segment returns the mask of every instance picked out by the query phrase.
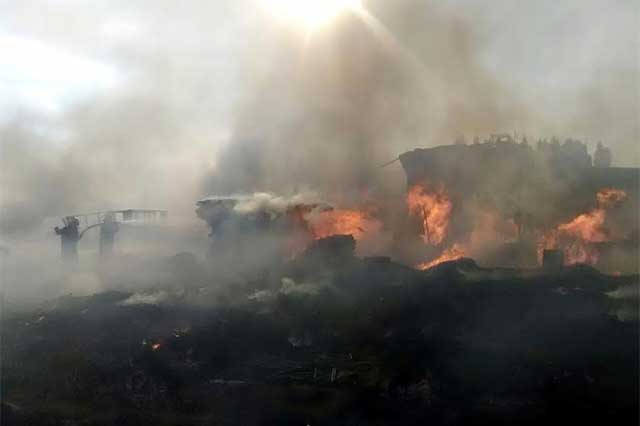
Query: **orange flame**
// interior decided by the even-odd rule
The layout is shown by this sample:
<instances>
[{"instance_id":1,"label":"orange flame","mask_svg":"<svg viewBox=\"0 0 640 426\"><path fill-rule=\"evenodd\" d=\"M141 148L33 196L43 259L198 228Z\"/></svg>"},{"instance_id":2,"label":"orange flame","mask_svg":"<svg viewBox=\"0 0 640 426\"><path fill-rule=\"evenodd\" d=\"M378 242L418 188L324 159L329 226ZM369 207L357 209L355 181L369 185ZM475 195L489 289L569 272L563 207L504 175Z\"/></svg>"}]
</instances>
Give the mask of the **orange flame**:
<instances>
[{"instance_id":1,"label":"orange flame","mask_svg":"<svg viewBox=\"0 0 640 426\"><path fill-rule=\"evenodd\" d=\"M371 213L367 211L343 209L335 209L323 211L308 217L309 228L314 239L320 239L335 235L352 235L356 240L360 240L376 233L382 229L382 222L373 217Z\"/></svg>"},{"instance_id":2,"label":"orange flame","mask_svg":"<svg viewBox=\"0 0 640 426\"><path fill-rule=\"evenodd\" d=\"M593 246L583 243L585 242L578 241L564 247L566 263L570 265L583 263L586 264L594 265L598 262L599 256L598 250Z\"/></svg>"},{"instance_id":3,"label":"orange flame","mask_svg":"<svg viewBox=\"0 0 640 426\"><path fill-rule=\"evenodd\" d=\"M606 218L606 211L602 208L597 208L589 212L579 215L569 222L558 226L558 230L561 235L567 236L587 242L600 242L607 241L609 238L607 229L603 226Z\"/></svg>"},{"instance_id":4,"label":"orange flame","mask_svg":"<svg viewBox=\"0 0 640 426\"><path fill-rule=\"evenodd\" d=\"M444 239L448 229L450 217L452 209L452 204L446 191L442 185L435 187L431 185L427 185L417 184L409 189L406 199L410 214L418 217L422 219L422 237L425 243L433 245L439 245Z\"/></svg>"},{"instance_id":5,"label":"orange flame","mask_svg":"<svg viewBox=\"0 0 640 426\"><path fill-rule=\"evenodd\" d=\"M570 221L559 226L541 237L538 243L538 257L541 261L543 250L561 247L565 253L565 260L566 264L586 263L594 265L598 262L599 254L593 243L610 241L611 237L609 232L605 225L607 210L626 200L627 194L620 189L607 188L599 191L596 196L598 206L589 212L580 214Z\"/></svg>"},{"instance_id":6,"label":"orange flame","mask_svg":"<svg viewBox=\"0 0 640 426\"><path fill-rule=\"evenodd\" d=\"M607 188L599 191L597 195L598 205L602 208L607 208L612 207L626 200L627 196L626 192L622 190L611 188Z\"/></svg>"},{"instance_id":7,"label":"orange flame","mask_svg":"<svg viewBox=\"0 0 640 426\"><path fill-rule=\"evenodd\" d=\"M421 263L415 266L418 270L426 270L434 267L444 262L455 260L465 257L466 255L465 249L459 244L456 243L451 247L443 251L441 255L435 259L431 261Z\"/></svg>"}]
</instances>

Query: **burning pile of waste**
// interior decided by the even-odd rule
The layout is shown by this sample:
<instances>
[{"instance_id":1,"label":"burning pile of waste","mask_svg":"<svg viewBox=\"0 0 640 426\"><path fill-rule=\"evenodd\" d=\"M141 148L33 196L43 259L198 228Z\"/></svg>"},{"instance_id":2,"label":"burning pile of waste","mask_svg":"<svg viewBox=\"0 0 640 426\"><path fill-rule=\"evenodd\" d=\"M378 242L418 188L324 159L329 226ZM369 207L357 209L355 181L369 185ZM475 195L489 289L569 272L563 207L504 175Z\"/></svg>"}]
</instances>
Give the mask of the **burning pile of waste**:
<instances>
[{"instance_id":1,"label":"burning pile of waste","mask_svg":"<svg viewBox=\"0 0 640 426\"><path fill-rule=\"evenodd\" d=\"M597 206L587 212L580 214L568 222L561 224L541 237L538 244L538 250L540 259L544 249L552 249L561 248L565 255L567 264L586 263L593 265L597 264L599 257L598 247L593 244L612 241L615 237L607 226L606 220L608 211L614 208L627 199L627 195L623 190L607 188L598 192L596 196Z\"/></svg>"},{"instance_id":2,"label":"burning pile of waste","mask_svg":"<svg viewBox=\"0 0 640 426\"><path fill-rule=\"evenodd\" d=\"M223 250L243 239L247 239L247 245L254 245L260 240L270 240L276 244L272 247L282 258L291 258L301 253L313 241L337 235L349 235L359 241L371 238L381 231L383 223L377 218L374 209L335 208L312 194L301 194L291 197L283 197L268 193L256 193L248 195L215 197L209 197L198 202L196 211L198 216L208 223L214 251L217 247Z\"/></svg>"},{"instance_id":3,"label":"burning pile of waste","mask_svg":"<svg viewBox=\"0 0 640 426\"><path fill-rule=\"evenodd\" d=\"M484 265L529 268L542 265L544 250L561 250L566 265L585 263L611 273L638 272L638 265L633 259L638 250L633 243L637 230L634 212L637 207L637 169L616 169L606 166L595 167L583 144L574 140L555 145L540 140L534 149L507 136L497 136L483 143L445 146L408 152L399 157L406 172L408 185L403 202L390 203L388 199L341 195L328 202L316 194L296 194L287 197L270 193L210 197L197 202L197 215L208 223L214 252L253 253L254 248L270 259L291 259L301 254L313 241L337 235L351 235L356 241L356 252L360 255L389 256L423 271L444 262L469 257ZM488 174L483 163L492 169Z\"/></svg>"},{"instance_id":4,"label":"burning pile of waste","mask_svg":"<svg viewBox=\"0 0 640 426\"><path fill-rule=\"evenodd\" d=\"M638 230L637 219L640 170L633 168L612 168L609 164L593 163L585 145L578 141L568 139L564 144L539 141L534 149L525 142L518 143L509 135L498 135L487 141L470 145L454 145L415 150L401 155L400 159L407 174L408 186L406 199L409 217L418 222L412 233L424 242L423 260L411 262L419 269L428 269L444 261L470 257L485 265L529 268L542 265L544 250L560 250L565 265L588 264L610 273L638 272Z\"/></svg>"},{"instance_id":5,"label":"burning pile of waste","mask_svg":"<svg viewBox=\"0 0 640 426\"><path fill-rule=\"evenodd\" d=\"M492 423L532 423L543 413L549 418L602 419L624 423L638 419L637 263L607 264L607 256L619 261L637 252L628 211L638 204L624 170L619 179L601 180L594 169L583 169L565 182L529 187L529 180L479 182L471 172L429 167L429 155L467 155L490 147L440 147L412 166L413 156L404 157L408 178L407 192L392 205L374 197L333 197L331 203L314 194L280 195L265 193L209 197L197 202L196 213L210 227L210 254L204 258L187 252L163 259L109 258L135 264L121 270L105 268L97 272L95 279L116 289L86 297L67 295L30 310L12 311L3 323L2 368L2 417L18 424L113 424L137 414L143 421L195 424L204 417L228 424L337 424L348 411L357 425L372 423L360 406L378 406L376 420L386 424L451 423L451 413ZM541 206L509 195L526 192L535 200L543 194L558 203ZM577 185L580 192L570 200L558 200ZM537 268L539 252L552 267ZM605 333L608 344L593 346ZM239 409L257 404L256 410Z\"/></svg>"}]
</instances>

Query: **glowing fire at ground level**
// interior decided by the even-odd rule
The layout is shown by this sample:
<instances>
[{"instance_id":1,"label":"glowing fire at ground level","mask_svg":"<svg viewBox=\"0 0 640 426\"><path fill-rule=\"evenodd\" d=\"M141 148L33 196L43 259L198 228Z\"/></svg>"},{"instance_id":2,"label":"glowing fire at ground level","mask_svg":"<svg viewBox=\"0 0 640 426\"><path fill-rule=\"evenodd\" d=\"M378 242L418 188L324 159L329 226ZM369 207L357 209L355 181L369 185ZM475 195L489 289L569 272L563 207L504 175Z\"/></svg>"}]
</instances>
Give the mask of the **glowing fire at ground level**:
<instances>
[{"instance_id":1,"label":"glowing fire at ground level","mask_svg":"<svg viewBox=\"0 0 640 426\"><path fill-rule=\"evenodd\" d=\"M595 265L600 261L600 249L597 244L606 243L623 238L610 230L608 223L610 214L627 199L627 194L620 189L605 188L597 192L593 198L596 206L566 222L522 234L522 220L517 216L509 217L494 207L476 207L454 206L453 198L443 183L426 183L412 186L407 191L404 208L408 223L416 223L419 227L413 231L416 243L421 244L424 250L415 245L416 254L423 252L432 254L414 264L417 269L425 270L447 261L468 257L483 261L484 254L502 245L530 244L537 246L538 264L541 264L543 251L549 249L559 249L563 251L566 264L585 263ZM312 241L339 235L351 235L357 242L357 249L379 239L383 233L392 234L397 231L378 214L382 206L372 207L370 201L366 207L344 208L334 208L324 204L310 203L296 203L283 210L286 226L277 225L278 229L288 229L283 248L285 258L293 258L304 252ZM229 220L229 207L243 213L247 207L238 208L237 200L222 197L211 201L210 212L200 215L208 220L212 227L212 233L221 220ZM273 234L269 229L279 221L278 215L258 208L248 216L242 216L236 229L247 229L247 224L241 221L255 220L260 231ZM467 220L466 226L461 233L459 222ZM255 200L248 196L247 205L255 204ZM379 251L375 255L388 255L388 251ZM390 247L379 245L386 250Z\"/></svg>"},{"instance_id":2,"label":"glowing fire at ground level","mask_svg":"<svg viewBox=\"0 0 640 426\"><path fill-rule=\"evenodd\" d=\"M624 237L613 232L609 226L609 217L628 197L624 190L603 188L593 196L595 206L563 223L535 229L523 234L524 225L518 215L509 217L494 207L487 206L481 207L455 206L448 189L441 183L412 185L407 192L404 209L407 223L416 223L419 227L413 231L416 244L420 244L424 249L414 245L415 256L422 252L431 254L413 264L417 269L426 270L444 262L467 257L471 257L482 262L486 253L504 245L520 246L530 244L537 247L538 264L542 263L543 250L556 249L563 251L566 264L585 263L596 266L601 257L599 244L617 241ZM238 207L239 201L230 197L213 199L198 213L211 224L214 237L220 223L229 220L230 208L241 213L238 224L221 228L247 229L247 221L256 221L257 230L264 236L279 234L285 229L282 254L286 258L293 258L303 253L312 241L339 235L351 235L358 243L356 247L360 249L373 241L380 240L383 234L393 235L397 230L378 215L382 206L372 207L370 201L366 207L344 208L334 208L325 204L311 203L296 203L282 210L284 222L279 219L277 214L262 209L250 210L247 205L254 205L256 200L248 196L245 206ZM377 255L389 255L389 246L377 245L385 251L371 253ZM462 233L459 221L466 221ZM244 213L245 209L251 212L247 217ZM358 250L359 255L370 254ZM493 267L499 264L487 263ZM283 204L280 199L276 205Z\"/></svg>"},{"instance_id":3,"label":"glowing fire at ground level","mask_svg":"<svg viewBox=\"0 0 640 426\"><path fill-rule=\"evenodd\" d=\"M418 184L409 188L406 199L408 209L410 214L421 219L422 223L422 228L421 235L425 243L435 245L440 244L446 236L448 229L452 208L452 204L448 195L443 185L434 186L427 183L425 184Z\"/></svg>"},{"instance_id":4,"label":"glowing fire at ground level","mask_svg":"<svg viewBox=\"0 0 640 426\"><path fill-rule=\"evenodd\" d=\"M348 209L335 209L321 212L315 215L311 214L307 218L310 231L314 239L319 239L329 237L333 235L351 235L357 240L372 236L379 232L382 227L382 222L375 218L372 213L364 210Z\"/></svg>"},{"instance_id":5,"label":"glowing fire at ground level","mask_svg":"<svg viewBox=\"0 0 640 426\"><path fill-rule=\"evenodd\" d=\"M551 249L561 249L564 253L565 264L570 265L582 263L596 265L600 258L599 249L596 244L613 241L614 237L606 225L607 213L612 209L624 202L627 198L625 191L612 188L604 188L595 195L597 206L588 212L579 214L571 220L565 223L561 223L551 230L543 231L537 242L538 263L542 265L542 255L544 250ZM470 256L474 248L483 245L483 240L495 240L507 238L517 238L517 227L512 219L508 221L512 227L514 234L509 236L503 232L498 232L498 228L495 224L497 215L494 213L485 212L477 215L484 216L489 220L478 220L472 232L465 242L455 242L446 248L431 260L421 262L416 265L417 269L426 270L434 267L442 263ZM427 193L424 189L414 187L410 188L407 200L410 212L415 211L416 195ZM449 198L444 187L440 184L438 198L449 201ZM449 224L449 220L456 220L447 215L443 228L445 232L441 235L440 241L444 240ZM435 203L431 203L432 208L437 211L442 206ZM427 207L422 217L427 218L431 216ZM451 212L451 206L448 205L446 211ZM492 226L485 226L488 222ZM426 239L427 244L431 241Z\"/></svg>"},{"instance_id":6,"label":"glowing fire at ground level","mask_svg":"<svg viewBox=\"0 0 640 426\"><path fill-rule=\"evenodd\" d=\"M419 263L415 268L422 270L426 270L434 267L445 262L459 259L465 257L466 255L464 248L458 244L454 244L453 246L443 251L436 259L426 262Z\"/></svg>"},{"instance_id":7,"label":"glowing fire at ground level","mask_svg":"<svg viewBox=\"0 0 640 426\"><path fill-rule=\"evenodd\" d=\"M614 237L606 226L607 212L627 199L627 194L622 190L610 188L606 188L599 191L596 195L597 207L588 212L579 214L573 219L566 223L562 223L555 228L541 236L538 242L538 258L541 262L543 249L562 249L565 255L565 264L573 264L584 263L595 265L599 259L599 253L597 247L593 244L611 241Z\"/></svg>"}]
</instances>

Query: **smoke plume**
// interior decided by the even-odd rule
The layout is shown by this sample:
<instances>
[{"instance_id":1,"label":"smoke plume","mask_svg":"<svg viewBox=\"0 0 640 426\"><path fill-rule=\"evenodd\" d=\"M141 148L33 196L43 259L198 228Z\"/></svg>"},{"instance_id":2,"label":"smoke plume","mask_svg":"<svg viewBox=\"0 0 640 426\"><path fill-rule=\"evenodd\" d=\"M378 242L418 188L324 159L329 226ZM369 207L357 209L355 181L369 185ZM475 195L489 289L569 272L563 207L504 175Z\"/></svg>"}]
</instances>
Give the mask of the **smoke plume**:
<instances>
[{"instance_id":1,"label":"smoke plume","mask_svg":"<svg viewBox=\"0 0 640 426\"><path fill-rule=\"evenodd\" d=\"M248 78L256 86L245 95L236 113L231 141L218 158L216 171L209 186L212 192L223 192L264 190L294 192L302 188L311 188L330 194L359 193L366 190L386 190L403 183L393 171L381 170L379 166L412 147L448 143L459 134L487 134L499 129L509 129L529 116L528 110L516 96L508 91L481 65L478 53L482 50L470 26L463 20L428 2L409 1L391 2L372 1L365 4L376 24L356 15L346 16L306 39L297 33L282 31L267 41L266 56L253 52L249 57L251 73Z\"/></svg>"}]
</instances>

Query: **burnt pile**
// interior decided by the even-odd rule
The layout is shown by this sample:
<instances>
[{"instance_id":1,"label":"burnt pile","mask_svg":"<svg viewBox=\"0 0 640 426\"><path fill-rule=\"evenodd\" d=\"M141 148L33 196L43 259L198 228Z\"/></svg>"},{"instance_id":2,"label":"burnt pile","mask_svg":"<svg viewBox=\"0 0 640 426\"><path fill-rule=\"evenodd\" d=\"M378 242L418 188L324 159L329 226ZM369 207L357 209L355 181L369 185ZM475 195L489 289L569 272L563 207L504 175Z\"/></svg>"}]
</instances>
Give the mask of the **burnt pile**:
<instances>
[{"instance_id":1,"label":"burnt pile","mask_svg":"<svg viewBox=\"0 0 640 426\"><path fill-rule=\"evenodd\" d=\"M2 424L75 424L96 425L119 424L311 424L315 425L424 424L519 424L546 421L620 421L630 425L638 422L638 334L637 301L638 276L606 276L587 266L570 267L554 272L482 268L469 258L443 263L423 272L400 265L384 257L356 258L353 237L344 236L318 241L296 258L251 280L177 289L177 282L145 293L109 292L87 297L68 296L50 302L36 310L4 316L2 326Z\"/></svg>"}]
</instances>

